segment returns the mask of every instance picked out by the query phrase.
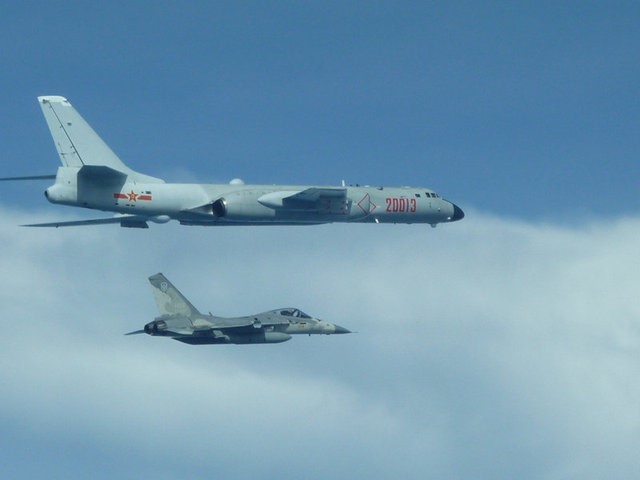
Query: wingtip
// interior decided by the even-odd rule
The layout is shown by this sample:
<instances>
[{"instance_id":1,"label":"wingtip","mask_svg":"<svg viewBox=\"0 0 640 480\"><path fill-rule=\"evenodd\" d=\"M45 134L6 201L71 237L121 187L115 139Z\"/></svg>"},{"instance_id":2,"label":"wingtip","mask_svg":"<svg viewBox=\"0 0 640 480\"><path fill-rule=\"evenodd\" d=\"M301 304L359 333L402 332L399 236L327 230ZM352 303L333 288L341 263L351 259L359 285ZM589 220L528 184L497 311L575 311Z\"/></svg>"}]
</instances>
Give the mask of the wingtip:
<instances>
[{"instance_id":1,"label":"wingtip","mask_svg":"<svg viewBox=\"0 0 640 480\"><path fill-rule=\"evenodd\" d=\"M55 228L59 228L59 225L53 224L23 224L18 226L23 227L27 227L31 228L36 227L47 227L51 228L51 227Z\"/></svg>"},{"instance_id":2,"label":"wingtip","mask_svg":"<svg viewBox=\"0 0 640 480\"><path fill-rule=\"evenodd\" d=\"M51 174L49 175L37 175L31 176L9 177L4 177L0 178L0 181L19 181L36 180L40 180L55 179L57 175Z\"/></svg>"}]
</instances>

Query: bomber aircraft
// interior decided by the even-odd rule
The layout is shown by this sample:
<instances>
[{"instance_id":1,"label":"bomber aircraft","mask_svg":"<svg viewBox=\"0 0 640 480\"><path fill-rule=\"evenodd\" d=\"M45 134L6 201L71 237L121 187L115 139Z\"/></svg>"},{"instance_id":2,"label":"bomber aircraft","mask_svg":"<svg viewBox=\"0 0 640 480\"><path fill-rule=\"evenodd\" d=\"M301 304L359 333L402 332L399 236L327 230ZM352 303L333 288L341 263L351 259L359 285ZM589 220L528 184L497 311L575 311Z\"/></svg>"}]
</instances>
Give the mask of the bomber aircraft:
<instances>
[{"instance_id":1,"label":"bomber aircraft","mask_svg":"<svg viewBox=\"0 0 640 480\"><path fill-rule=\"evenodd\" d=\"M49 128L62 164L54 175L0 178L0 180L32 180L55 179L54 184L45 190L45 197L52 203L117 213L115 217L33 224L25 226L42 227L55 227L102 224L119 224L123 227L136 228L148 228L148 222L163 223L176 220L183 225L218 226L227 225L308 225L338 222L379 223L425 223L435 227L438 223L458 221L464 217L464 211L429 188L353 186L343 184L339 186L249 185L236 178L228 184L177 184L137 172L126 166L65 98L60 96L39 96L38 100Z\"/></svg>"},{"instance_id":2,"label":"bomber aircraft","mask_svg":"<svg viewBox=\"0 0 640 480\"><path fill-rule=\"evenodd\" d=\"M279 343L289 340L292 334L339 334L350 333L350 331L337 325L311 317L297 308L283 308L244 317L226 318L202 314L180 293L161 272L149 277L160 316L145 325L144 329L126 333L129 335L145 333L154 336L165 336L191 345L214 344L246 344Z\"/></svg>"}]
</instances>

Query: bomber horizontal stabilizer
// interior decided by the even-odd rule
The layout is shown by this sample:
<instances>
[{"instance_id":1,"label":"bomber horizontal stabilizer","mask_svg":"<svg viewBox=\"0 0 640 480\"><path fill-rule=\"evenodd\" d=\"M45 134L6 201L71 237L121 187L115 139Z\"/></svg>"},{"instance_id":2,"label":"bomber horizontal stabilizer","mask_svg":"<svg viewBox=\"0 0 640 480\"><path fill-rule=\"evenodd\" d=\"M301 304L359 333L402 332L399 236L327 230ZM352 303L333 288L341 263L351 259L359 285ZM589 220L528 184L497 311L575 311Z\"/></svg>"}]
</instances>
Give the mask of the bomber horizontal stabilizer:
<instances>
[{"instance_id":1,"label":"bomber horizontal stabilizer","mask_svg":"<svg viewBox=\"0 0 640 480\"><path fill-rule=\"evenodd\" d=\"M0 178L0 181L14 181L35 180L40 180L55 179L57 175L39 175L37 176L32 176L10 177L4 177Z\"/></svg>"}]
</instances>

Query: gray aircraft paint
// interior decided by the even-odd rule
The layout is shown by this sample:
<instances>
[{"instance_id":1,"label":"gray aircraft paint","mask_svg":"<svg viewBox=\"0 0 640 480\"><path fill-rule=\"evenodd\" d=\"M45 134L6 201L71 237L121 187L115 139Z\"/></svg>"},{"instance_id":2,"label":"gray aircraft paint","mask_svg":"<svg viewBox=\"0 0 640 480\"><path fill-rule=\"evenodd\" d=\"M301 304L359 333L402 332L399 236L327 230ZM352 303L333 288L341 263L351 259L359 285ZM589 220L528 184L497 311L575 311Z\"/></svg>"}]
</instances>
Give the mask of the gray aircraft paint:
<instances>
[{"instance_id":1,"label":"gray aircraft paint","mask_svg":"<svg viewBox=\"0 0 640 480\"><path fill-rule=\"evenodd\" d=\"M160 315L145 325L144 329L131 332L125 335L146 333L150 335L168 337L191 345L212 344L244 344L279 343L289 340L293 334L338 334L351 333L346 328L309 316L295 307L282 308L248 316L228 318L201 314L161 272L148 277Z\"/></svg>"}]
</instances>

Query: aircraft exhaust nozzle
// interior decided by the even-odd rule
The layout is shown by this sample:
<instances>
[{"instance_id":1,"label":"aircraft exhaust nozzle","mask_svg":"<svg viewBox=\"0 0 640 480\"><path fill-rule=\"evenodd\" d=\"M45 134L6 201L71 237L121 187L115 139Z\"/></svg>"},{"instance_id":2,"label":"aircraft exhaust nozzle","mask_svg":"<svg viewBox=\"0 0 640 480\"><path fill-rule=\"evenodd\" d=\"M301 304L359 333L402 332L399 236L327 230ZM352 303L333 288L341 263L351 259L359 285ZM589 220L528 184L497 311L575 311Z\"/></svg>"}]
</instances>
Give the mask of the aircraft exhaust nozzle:
<instances>
[{"instance_id":1,"label":"aircraft exhaust nozzle","mask_svg":"<svg viewBox=\"0 0 640 480\"><path fill-rule=\"evenodd\" d=\"M77 200L77 192L75 188L64 186L57 183L44 190L44 194L45 198L50 202L56 204L56 203L63 204L67 203L72 204Z\"/></svg>"},{"instance_id":2,"label":"aircraft exhaust nozzle","mask_svg":"<svg viewBox=\"0 0 640 480\"><path fill-rule=\"evenodd\" d=\"M159 331L164 330L168 327L165 321L154 321L145 325L144 330L144 332L150 335L158 335Z\"/></svg>"}]
</instances>

